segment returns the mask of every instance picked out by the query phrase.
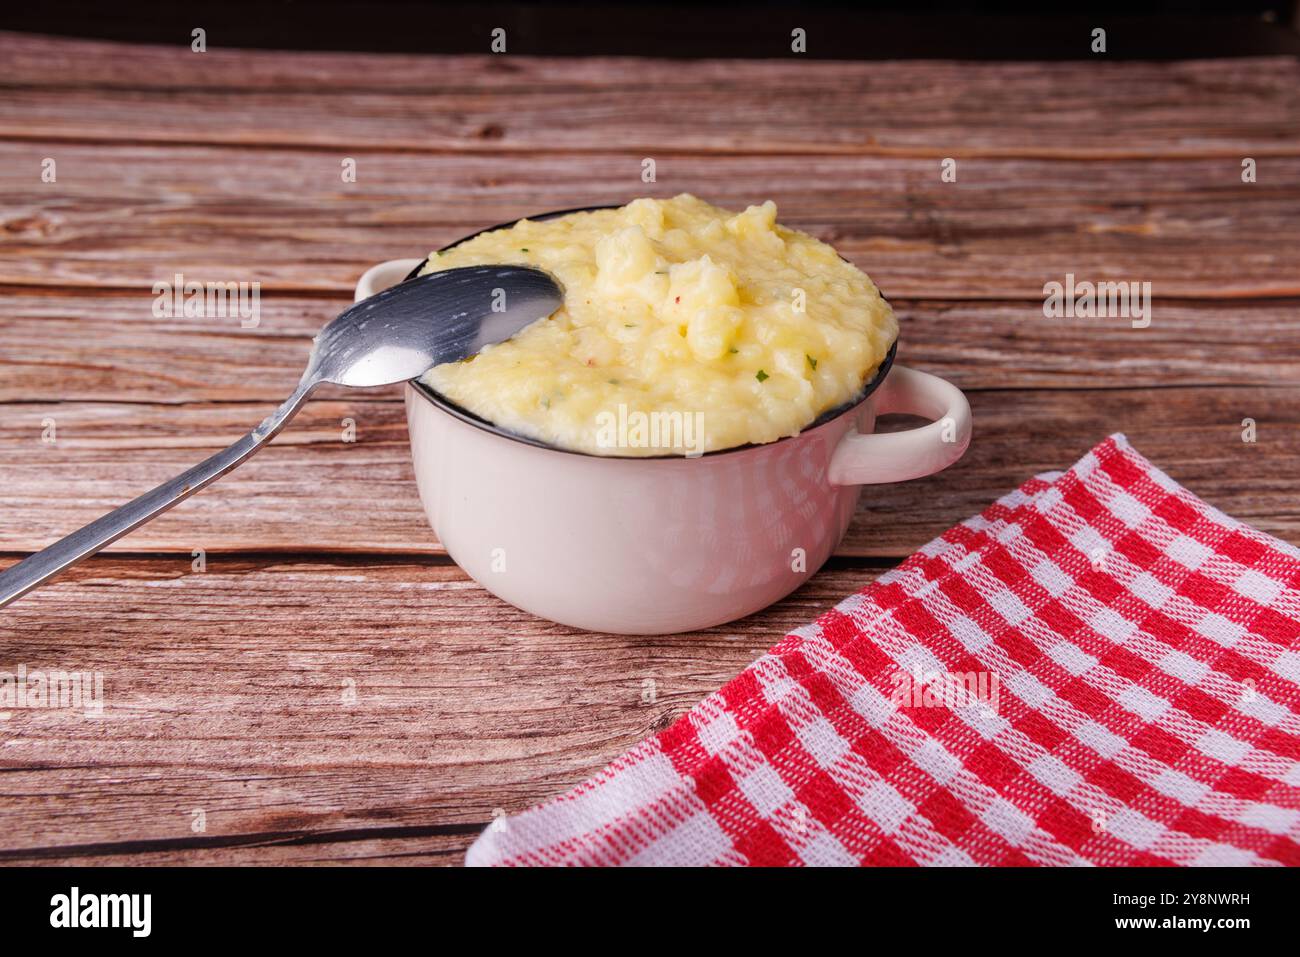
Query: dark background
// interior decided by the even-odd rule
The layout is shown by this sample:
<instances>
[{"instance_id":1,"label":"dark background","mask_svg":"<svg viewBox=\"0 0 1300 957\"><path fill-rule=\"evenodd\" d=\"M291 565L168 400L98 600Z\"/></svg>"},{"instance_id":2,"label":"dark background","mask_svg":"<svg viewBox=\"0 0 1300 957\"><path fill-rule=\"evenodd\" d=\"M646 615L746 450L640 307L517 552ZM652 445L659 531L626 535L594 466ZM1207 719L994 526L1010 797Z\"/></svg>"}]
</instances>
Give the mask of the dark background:
<instances>
[{"instance_id":1,"label":"dark background","mask_svg":"<svg viewBox=\"0 0 1300 957\"><path fill-rule=\"evenodd\" d=\"M228 47L486 54L493 28L506 28L510 54L587 55L643 55L679 57L790 57L790 30L797 26L808 31L808 57L830 59L887 59L909 57L973 59L1053 59L1089 57L1091 29L1107 28L1108 57L1150 59L1254 55L1269 53L1300 54L1296 2L1108 2L1068 5L1058 14L1050 4L974 4L969 2L781 3L764 2L620 3L433 3L404 0L301 2L286 0L229 0L187 3L9 2L0 13L2 29L154 43L188 42L193 27L204 27L209 45Z\"/></svg>"}]
</instances>

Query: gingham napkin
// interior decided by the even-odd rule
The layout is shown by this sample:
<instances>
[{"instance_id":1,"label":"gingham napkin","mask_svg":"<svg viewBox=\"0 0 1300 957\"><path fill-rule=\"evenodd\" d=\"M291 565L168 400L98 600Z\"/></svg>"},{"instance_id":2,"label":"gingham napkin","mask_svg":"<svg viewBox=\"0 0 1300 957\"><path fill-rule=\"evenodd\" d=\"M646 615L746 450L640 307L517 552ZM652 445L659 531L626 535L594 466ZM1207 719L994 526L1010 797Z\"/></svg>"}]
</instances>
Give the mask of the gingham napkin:
<instances>
[{"instance_id":1,"label":"gingham napkin","mask_svg":"<svg viewBox=\"0 0 1300 957\"><path fill-rule=\"evenodd\" d=\"M1298 865L1300 857L1300 551L1226 516L1178 485L1115 435L1100 444L1067 472L1041 475L935 540L899 567L798 631L664 732L632 749L587 783L533 810L495 822L469 850L467 864L867 865Z\"/></svg>"}]
</instances>

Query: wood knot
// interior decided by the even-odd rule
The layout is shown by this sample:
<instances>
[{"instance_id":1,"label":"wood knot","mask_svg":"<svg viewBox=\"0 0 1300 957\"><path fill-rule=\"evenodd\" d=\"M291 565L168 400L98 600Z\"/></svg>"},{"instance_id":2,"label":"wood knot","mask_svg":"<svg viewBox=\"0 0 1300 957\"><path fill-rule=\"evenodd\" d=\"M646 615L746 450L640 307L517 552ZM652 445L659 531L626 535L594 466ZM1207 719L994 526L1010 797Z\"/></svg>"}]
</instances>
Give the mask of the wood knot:
<instances>
[{"instance_id":1,"label":"wood knot","mask_svg":"<svg viewBox=\"0 0 1300 957\"><path fill-rule=\"evenodd\" d=\"M657 734L665 730L677 719L678 715L675 710L670 710L656 717L650 724L649 729L650 734Z\"/></svg>"},{"instance_id":2,"label":"wood knot","mask_svg":"<svg viewBox=\"0 0 1300 957\"><path fill-rule=\"evenodd\" d=\"M45 217L38 215L19 217L4 221L3 226L4 231L11 234L30 233L37 233L43 236L48 235L55 231L55 224Z\"/></svg>"}]
</instances>

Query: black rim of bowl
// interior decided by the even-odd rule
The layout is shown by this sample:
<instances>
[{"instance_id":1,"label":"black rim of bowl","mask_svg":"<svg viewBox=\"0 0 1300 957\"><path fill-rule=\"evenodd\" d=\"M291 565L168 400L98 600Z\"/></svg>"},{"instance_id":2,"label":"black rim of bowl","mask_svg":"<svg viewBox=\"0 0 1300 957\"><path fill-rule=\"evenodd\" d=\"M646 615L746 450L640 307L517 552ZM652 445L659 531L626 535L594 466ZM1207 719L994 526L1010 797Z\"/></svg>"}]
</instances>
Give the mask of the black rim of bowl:
<instances>
[{"instance_id":1,"label":"black rim of bowl","mask_svg":"<svg viewBox=\"0 0 1300 957\"><path fill-rule=\"evenodd\" d=\"M420 395L440 409L465 423L498 436L548 451L602 460L623 461L648 461L688 458L681 453L646 456L605 455L563 448L507 430L455 404L421 381L414 379L408 382ZM875 373L855 397L822 413L796 435L783 437L768 443L750 443L707 452L689 458L711 457L768 447L797 438L857 408L880 386L893 364L897 347L896 338ZM543 221L570 214L620 208L618 204L601 205L564 209L526 217L481 229L440 248L437 252L444 252L486 233L512 227L524 219ZM414 279L429 262L427 255L402 281Z\"/></svg>"}]
</instances>

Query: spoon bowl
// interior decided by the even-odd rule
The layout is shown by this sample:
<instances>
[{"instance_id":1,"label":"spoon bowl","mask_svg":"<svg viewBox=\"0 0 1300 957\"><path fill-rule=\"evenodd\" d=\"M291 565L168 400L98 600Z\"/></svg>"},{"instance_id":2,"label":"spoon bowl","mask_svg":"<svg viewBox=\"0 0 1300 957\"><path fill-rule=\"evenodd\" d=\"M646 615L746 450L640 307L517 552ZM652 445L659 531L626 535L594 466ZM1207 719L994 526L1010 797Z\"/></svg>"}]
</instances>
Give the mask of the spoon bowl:
<instances>
[{"instance_id":1,"label":"spoon bowl","mask_svg":"<svg viewBox=\"0 0 1300 957\"><path fill-rule=\"evenodd\" d=\"M327 324L316 338L305 378L353 387L374 387L418 378L435 365L471 357L487 345L508 339L526 326L557 311L564 299L557 281L539 269L521 266L477 266L446 270L412 278L353 305Z\"/></svg>"}]
</instances>

